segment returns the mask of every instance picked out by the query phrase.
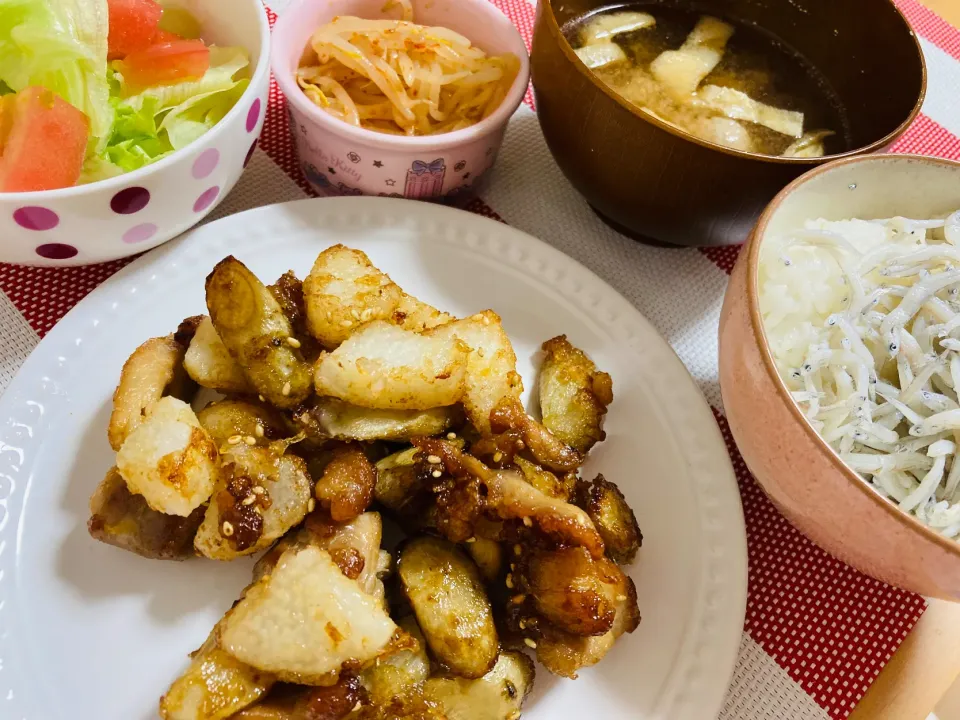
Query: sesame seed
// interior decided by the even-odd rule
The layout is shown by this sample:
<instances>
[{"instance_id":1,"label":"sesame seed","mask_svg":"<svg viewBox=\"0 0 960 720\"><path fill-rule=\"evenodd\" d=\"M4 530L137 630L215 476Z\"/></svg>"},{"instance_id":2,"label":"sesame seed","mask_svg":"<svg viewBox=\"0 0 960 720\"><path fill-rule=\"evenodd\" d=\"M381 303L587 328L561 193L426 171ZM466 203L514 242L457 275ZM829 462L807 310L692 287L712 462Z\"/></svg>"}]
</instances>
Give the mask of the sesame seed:
<instances>
[{"instance_id":1,"label":"sesame seed","mask_svg":"<svg viewBox=\"0 0 960 720\"><path fill-rule=\"evenodd\" d=\"M266 401L265 397L261 394L260 395L259 393L258 398L260 402L264 402Z\"/></svg>"},{"instance_id":2,"label":"sesame seed","mask_svg":"<svg viewBox=\"0 0 960 720\"><path fill-rule=\"evenodd\" d=\"M443 475L442 471L438 470L434 470L431 474L433 478L439 478Z\"/></svg>"},{"instance_id":3,"label":"sesame seed","mask_svg":"<svg viewBox=\"0 0 960 720\"><path fill-rule=\"evenodd\" d=\"M482 347L478 348L477 348L476 352L480 358L484 358L485 357L485 353L484 349Z\"/></svg>"},{"instance_id":4,"label":"sesame seed","mask_svg":"<svg viewBox=\"0 0 960 720\"><path fill-rule=\"evenodd\" d=\"M522 548L520 544L515 544L513 548L514 554L518 556L522 555Z\"/></svg>"},{"instance_id":5,"label":"sesame seed","mask_svg":"<svg viewBox=\"0 0 960 720\"><path fill-rule=\"evenodd\" d=\"M493 455L493 458L494 462L500 462L503 458L504 457L502 452L498 451Z\"/></svg>"},{"instance_id":6,"label":"sesame seed","mask_svg":"<svg viewBox=\"0 0 960 720\"><path fill-rule=\"evenodd\" d=\"M476 537L471 537L465 540L468 543L475 543L477 539Z\"/></svg>"},{"instance_id":7,"label":"sesame seed","mask_svg":"<svg viewBox=\"0 0 960 720\"><path fill-rule=\"evenodd\" d=\"M627 600L627 596L623 595L618 595L615 599L619 602L623 602Z\"/></svg>"},{"instance_id":8,"label":"sesame seed","mask_svg":"<svg viewBox=\"0 0 960 720\"><path fill-rule=\"evenodd\" d=\"M522 594L518 594L512 598L511 602L518 605L523 603L526 599L526 595Z\"/></svg>"},{"instance_id":9,"label":"sesame seed","mask_svg":"<svg viewBox=\"0 0 960 720\"><path fill-rule=\"evenodd\" d=\"M225 537L229 537L234 534L234 530L233 525L229 521L225 521L222 525L222 533Z\"/></svg>"},{"instance_id":10,"label":"sesame seed","mask_svg":"<svg viewBox=\"0 0 960 720\"><path fill-rule=\"evenodd\" d=\"M442 462L440 457L439 457L435 455L428 455L427 460L428 463L433 464L439 464Z\"/></svg>"},{"instance_id":11,"label":"sesame seed","mask_svg":"<svg viewBox=\"0 0 960 720\"><path fill-rule=\"evenodd\" d=\"M340 325L345 328L349 328L352 327L353 323L350 319L345 319L341 321Z\"/></svg>"},{"instance_id":12,"label":"sesame seed","mask_svg":"<svg viewBox=\"0 0 960 720\"><path fill-rule=\"evenodd\" d=\"M313 512L316 506L316 502L314 498L310 498L308 501L307 506L308 512Z\"/></svg>"},{"instance_id":13,"label":"sesame seed","mask_svg":"<svg viewBox=\"0 0 960 720\"><path fill-rule=\"evenodd\" d=\"M370 308L365 308L360 316L361 321L365 322L369 320L373 314L373 310Z\"/></svg>"},{"instance_id":14,"label":"sesame seed","mask_svg":"<svg viewBox=\"0 0 960 720\"><path fill-rule=\"evenodd\" d=\"M457 438L457 434L454 432L448 432L446 436L448 440L454 440Z\"/></svg>"},{"instance_id":15,"label":"sesame seed","mask_svg":"<svg viewBox=\"0 0 960 720\"><path fill-rule=\"evenodd\" d=\"M355 319L359 320L360 319L360 315L357 309L356 308L352 308L350 312L351 312L351 316Z\"/></svg>"},{"instance_id":16,"label":"sesame seed","mask_svg":"<svg viewBox=\"0 0 960 720\"><path fill-rule=\"evenodd\" d=\"M506 577L505 584L508 589L513 589L514 587L514 583L512 575L508 573Z\"/></svg>"},{"instance_id":17,"label":"sesame seed","mask_svg":"<svg viewBox=\"0 0 960 720\"><path fill-rule=\"evenodd\" d=\"M516 449L518 450L522 450L525 448L525 444L523 440L518 439L515 444Z\"/></svg>"},{"instance_id":18,"label":"sesame seed","mask_svg":"<svg viewBox=\"0 0 960 720\"><path fill-rule=\"evenodd\" d=\"M239 435L234 435L229 437L227 441L229 445L237 445L242 441L242 437Z\"/></svg>"},{"instance_id":19,"label":"sesame seed","mask_svg":"<svg viewBox=\"0 0 960 720\"><path fill-rule=\"evenodd\" d=\"M256 436L261 438L264 437L265 431L263 424L257 424L254 431Z\"/></svg>"},{"instance_id":20,"label":"sesame seed","mask_svg":"<svg viewBox=\"0 0 960 720\"><path fill-rule=\"evenodd\" d=\"M486 326L490 324L490 320L486 315L482 315L482 323Z\"/></svg>"},{"instance_id":21,"label":"sesame seed","mask_svg":"<svg viewBox=\"0 0 960 720\"><path fill-rule=\"evenodd\" d=\"M292 389L292 386L290 382L286 382L282 388L281 393L284 397L289 396Z\"/></svg>"},{"instance_id":22,"label":"sesame seed","mask_svg":"<svg viewBox=\"0 0 960 720\"><path fill-rule=\"evenodd\" d=\"M290 347L297 349L301 347L301 342L297 339L293 337L289 337L285 340Z\"/></svg>"},{"instance_id":23,"label":"sesame seed","mask_svg":"<svg viewBox=\"0 0 960 720\"><path fill-rule=\"evenodd\" d=\"M245 445L252 446L256 445L256 438L253 436L249 436L249 435L244 438Z\"/></svg>"},{"instance_id":24,"label":"sesame seed","mask_svg":"<svg viewBox=\"0 0 960 720\"><path fill-rule=\"evenodd\" d=\"M241 504L244 506L248 506L254 503L257 499L257 495L249 495L243 499Z\"/></svg>"},{"instance_id":25,"label":"sesame seed","mask_svg":"<svg viewBox=\"0 0 960 720\"><path fill-rule=\"evenodd\" d=\"M531 518L528 516L524 516L523 519L523 524L527 527L532 527L533 523Z\"/></svg>"},{"instance_id":26,"label":"sesame seed","mask_svg":"<svg viewBox=\"0 0 960 720\"><path fill-rule=\"evenodd\" d=\"M521 619L519 622L519 626L521 630L526 629L527 625L525 620Z\"/></svg>"},{"instance_id":27,"label":"sesame seed","mask_svg":"<svg viewBox=\"0 0 960 720\"><path fill-rule=\"evenodd\" d=\"M261 486L257 485L252 488L252 492L256 495L261 495L265 493L265 489Z\"/></svg>"},{"instance_id":28,"label":"sesame seed","mask_svg":"<svg viewBox=\"0 0 960 720\"><path fill-rule=\"evenodd\" d=\"M518 720L521 716L521 714L519 710L515 710L508 716L507 716L506 720Z\"/></svg>"},{"instance_id":29,"label":"sesame seed","mask_svg":"<svg viewBox=\"0 0 960 720\"><path fill-rule=\"evenodd\" d=\"M510 563L510 567L511 571L515 571L516 569L516 564L514 563Z\"/></svg>"},{"instance_id":30,"label":"sesame seed","mask_svg":"<svg viewBox=\"0 0 960 720\"><path fill-rule=\"evenodd\" d=\"M529 638L525 638L524 641L525 644L532 649L536 649L537 645L535 641Z\"/></svg>"}]
</instances>

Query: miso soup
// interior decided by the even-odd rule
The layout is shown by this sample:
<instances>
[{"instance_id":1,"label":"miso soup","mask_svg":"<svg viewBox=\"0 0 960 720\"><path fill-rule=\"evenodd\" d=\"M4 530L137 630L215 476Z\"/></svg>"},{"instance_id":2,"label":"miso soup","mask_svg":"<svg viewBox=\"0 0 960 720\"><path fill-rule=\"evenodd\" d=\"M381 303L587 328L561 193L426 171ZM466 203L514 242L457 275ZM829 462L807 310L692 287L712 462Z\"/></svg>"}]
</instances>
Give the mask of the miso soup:
<instances>
[{"instance_id":1,"label":"miso soup","mask_svg":"<svg viewBox=\"0 0 960 720\"><path fill-rule=\"evenodd\" d=\"M630 103L696 137L739 150L775 156L814 157L842 152L851 146L848 123L842 105L822 75L801 56L770 35L754 27L671 6L632 4L606 7L566 25L563 32L581 59L601 81Z\"/></svg>"}]
</instances>

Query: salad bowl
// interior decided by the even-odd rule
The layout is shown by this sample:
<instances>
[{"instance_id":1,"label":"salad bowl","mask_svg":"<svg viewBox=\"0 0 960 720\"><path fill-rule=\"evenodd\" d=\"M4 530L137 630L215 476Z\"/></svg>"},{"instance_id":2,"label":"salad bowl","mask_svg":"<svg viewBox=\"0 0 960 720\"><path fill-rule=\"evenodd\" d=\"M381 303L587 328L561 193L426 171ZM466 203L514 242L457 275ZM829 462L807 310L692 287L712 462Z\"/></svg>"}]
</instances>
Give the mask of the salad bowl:
<instances>
[{"instance_id":1,"label":"salad bowl","mask_svg":"<svg viewBox=\"0 0 960 720\"><path fill-rule=\"evenodd\" d=\"M140 168L123 174L107 173L105 179L56 190L0 193L0 262L40 266L65 266L98 263L137 254L163 243L191 228L211 212L235 185L252 156L263 125L269 84L269 25L261 0L177 0L176 7L186 10L198 23L203 41L212 46L210 72L216 70L218 62L228 68L241 65L226 48L241 48L250 60L236 75L250 80L230 109L209 128L200 126L193 141ZM183 101L203 102L207 89L198 81L194 96ZM217 116L217 108L212 108L206 117Z\"/></svg>"}]
</instances>

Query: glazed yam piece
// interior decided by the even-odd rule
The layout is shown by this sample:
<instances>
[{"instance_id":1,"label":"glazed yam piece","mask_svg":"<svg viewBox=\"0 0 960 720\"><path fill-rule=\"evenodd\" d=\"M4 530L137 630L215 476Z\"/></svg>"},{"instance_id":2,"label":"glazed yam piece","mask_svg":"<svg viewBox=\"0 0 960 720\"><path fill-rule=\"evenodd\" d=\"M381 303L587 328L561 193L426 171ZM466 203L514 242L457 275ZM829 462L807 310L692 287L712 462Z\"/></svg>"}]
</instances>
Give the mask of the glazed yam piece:
<instances>
[{"instance_id":1,"label":"glazed yam piece","mask_svg":"<svg viewBox=\"0 0 960 720\"><path fill-rule=\"evenodd\" d=\"M310 367L303 359L290 322L274 296L250 270L233 256L229 256L216 265L206 281L206 302L214 328L233 358L240 366L253 388L273 406L284 409L294 408L311 393Z\"/></svg>"},{"instance_id":2,"label":"glazed yam piece","mask_svg":"<svg viewBox=\"0 0 960 720\"><path fill-rule=\"evenodd\" d=\"M606 436L602 428L603 419L613 399L612 380L609 374L599 371L590 358L561 335L543 343L544 359L540 369L539 384L539 398L543 425L562 441L583 455Z\"/></svg>"},{"instance_id":3,"label":"glazed yam piece","mask_svg":"<svg viewBox=\"0 0 960 720\"><path fill-rule=\"evenodd\" d=\"M606 480L603 475L598 475L592 482L581 479L577 481L574 502L588 514L604 541L607 555L615 562L622 565L632 563L642 543L642 535L634 513L616 484Z\"/></svg>"},{"instance_id":4,"label":"glazed yam piece","mask_svg":"<svg viewBox=\"0 0 960 720\"><path fill-rule=\"evenodd\" d=\"M228 399L212 403L201 410L197 415L199 422L219 446L237 444L241 442L250 443L246 438L253 438L255 443L262 445L289 434L287 424L282 414L268 405L242 400Z\"/></svg>"},{"instance_id":5,"label":"glazed yam piece","mask_svg":"<svg viewBox=\"0 0 960 720\"><path fill-rule=\"evenodd\" d=\"M338 244L321 252L303 285L307 322L310 333L328 349L336 348L365 323L383 319L402 328L418 332L452 320L452 317L403 292L388 276L375 267L365 253Z\"/></svg>"},{"instance_id":6,"label":"glazed yam piece","mask_svg":"<svg viewBox=\"0 0 960 720\"><path fill-rule=\"evenodd\" d=\"M351 336L334 351L321 356L315 370L316 394L332 396L361 407L406 410L423 410L456 404L462 398L467 356L466 348L455 338L430 337L401 329L384 321L373 321Z\"/></svg>"},{"instance_id":7,"label":"glazed yam piece","mask_svg":"<svg viewBox=\"0 0 960 720\"><path fill-rule=\"evenodd\" d=\"M229 447L223 457L224 469L194 541L195 551L209 559L230 560L265 549L305 518L311 499L311 485L304 460L296 456L280 453L274 447L262 448L240 443Z\"/></svg>"},{"instance_id":8,"label":"glazed yam piece","mask_svg":"<svg viewBox=\"0 0 960 720\"><path fill-rule=\"evenodd\" d=\"M159 712L162 720L222 720L233 717L235 713L256 702L266 694L276 681L271 674L262 672L243 663L218 647L216 638L220 625L219 623L200 649L193 653L190 666L172 685L160 701Z\"/></svg>"},{"instance_id":9,"label":"glazed yam piece","mask_svg":"<svg viewBox=\"0 0 960 720\"><path fill-rule=\"evenodd\" d=\"M291 548L282 555L273 571L250 588L224 621L219 637L220 646L242 662L277 675L282 680L304 684L327 684L338 676L344 663L362 666L391 651L391 642L398 628L378 602L362 590L357 582L344 576L328 552L314 547Z\"/></svg>"},{"instance_id":10,"label":"glazed yam piece","mask_svg":"<svg viewBox=\"0 0 960 720\"><path fill-rule=\"evenodd\" d=\"M491 670L499 654L499 643L490 602L486 594L476 565L454 545L447 540L423 536L410 541L401 552L398 564L398 574L403 590L415 613L420 627L432 652L439 662L459 676L478 679Z\"/></svg>"},{"instance_id":11,"label":"glazed yam piece","mask_svg":"<svg viewBox=\"0 0 960 720\"><path fill-rule=\"evenodd\" d=\"M242 369L230 353L215 329L212 321L208 316L204 316L197 329L183 360L185 370L196 383L203 387L222 392L250 392L252 387Z\"/></svg>"},{"instance_id":12,"label":"glazed yam piece","mask_svg":"<svg viewBox=\"0 0 960 720\"><path fill-rule=\"evenodd\" d=\"M516 369L517 358L508 337L503 329L500 317L490 309L467 318L443 325L427 332L430 337L461 341L468 349L465 379L462 401L468 418L475 428L485 435L491 433L490 417L493 410L500 405L511 402L519 404L523 387L522 380Z\"/></svg>"},{"instance_id":13,"label":"glazed yam piece","mask_svg":"<svg viewBox=\"0 0 960 720\"><path fill-rule=\"evenodd\" d=\"M480 679L472 680L460 677L431 677L424 685L424 695L427 700L440 706L447 720L513 720L520 717L520 712L524 701L532 689L535 676L533 661L519 651L502 652L492 670Z\"/></svg>"},{"instance_id":14,"label":"glazed yam piece","mask_svg":"<svg viewBox=\"0 0 960 720\"><path fill-rule=\"evenodd\" d=\"M113 409L108 428L108 439L112 448L117 452L129 434L143 422L147 409L162 397L167 389L176 383L185 354L184 346L171 335L166 337L150 339L139 346L124 364L118 385L113 396Z\"/></svg>"},{"instance_id":15,"label":"glazed yam piece","mask_svg":"<svg viewBox=\"0 0 960 720\"><path fill-rule=\"evenodd\" d=\"M87 526L91 536L100 541L151 559L180 560L193 556L193 540L204 515L204 506L199 507L186 518L162 513L152 509L143 497L131 493L115 466L107 474L94 493L90 501L91 516Z\"/></svg>"},{"instance_id":16,"label":"glazed yam piece","mask_svg":"<svg viewBox=\"0 0 960 720\"><path fill-rule=\"evenodd\" d=\"M309 412L309 418L321 437L344 440L372 440L403 441L419 436L430 436L440 434L461 423L463 414L457 406L438 407L425 410L404 410L374 409L359 407L331 397L318 398Z\"/></svg>"},{"instance_id":17,"label":"glazed yam piece","mask_svg":"<svg viewBox=\"0 0 960 720\"><path fill-rule=\"evenodd\" d=\"M189 405L173 397L163 397L150 407L144 420L127 436L117 455L117 468L132 493L142 495L150 507L159 512L186 517L209 499L219 475L220 459L214 442L202 427Z\"/></svg>"}]
</instances>

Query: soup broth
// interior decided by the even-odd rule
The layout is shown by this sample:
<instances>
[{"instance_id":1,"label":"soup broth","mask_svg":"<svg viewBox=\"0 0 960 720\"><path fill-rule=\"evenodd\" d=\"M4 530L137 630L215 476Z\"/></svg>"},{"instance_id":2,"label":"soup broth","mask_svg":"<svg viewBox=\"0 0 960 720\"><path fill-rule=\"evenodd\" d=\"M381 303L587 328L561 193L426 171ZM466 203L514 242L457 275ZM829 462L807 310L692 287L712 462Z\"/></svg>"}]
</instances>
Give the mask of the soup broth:
<instances>
[{"instance_id":1,"label":"soup broth","mask_svg":"<svg viewBox=\"0 0 960 720\"><path fill-rule=\"evenodd\" d=\"M594 74L625 100L692 135L736 149L774 156L812 157L843 152L851 146L849 128L843 107L825 79L809 62L775 38L757 28L670 6L634 4L605 7L564 27L565 36Z\"/></svg>"}]
</instances>

